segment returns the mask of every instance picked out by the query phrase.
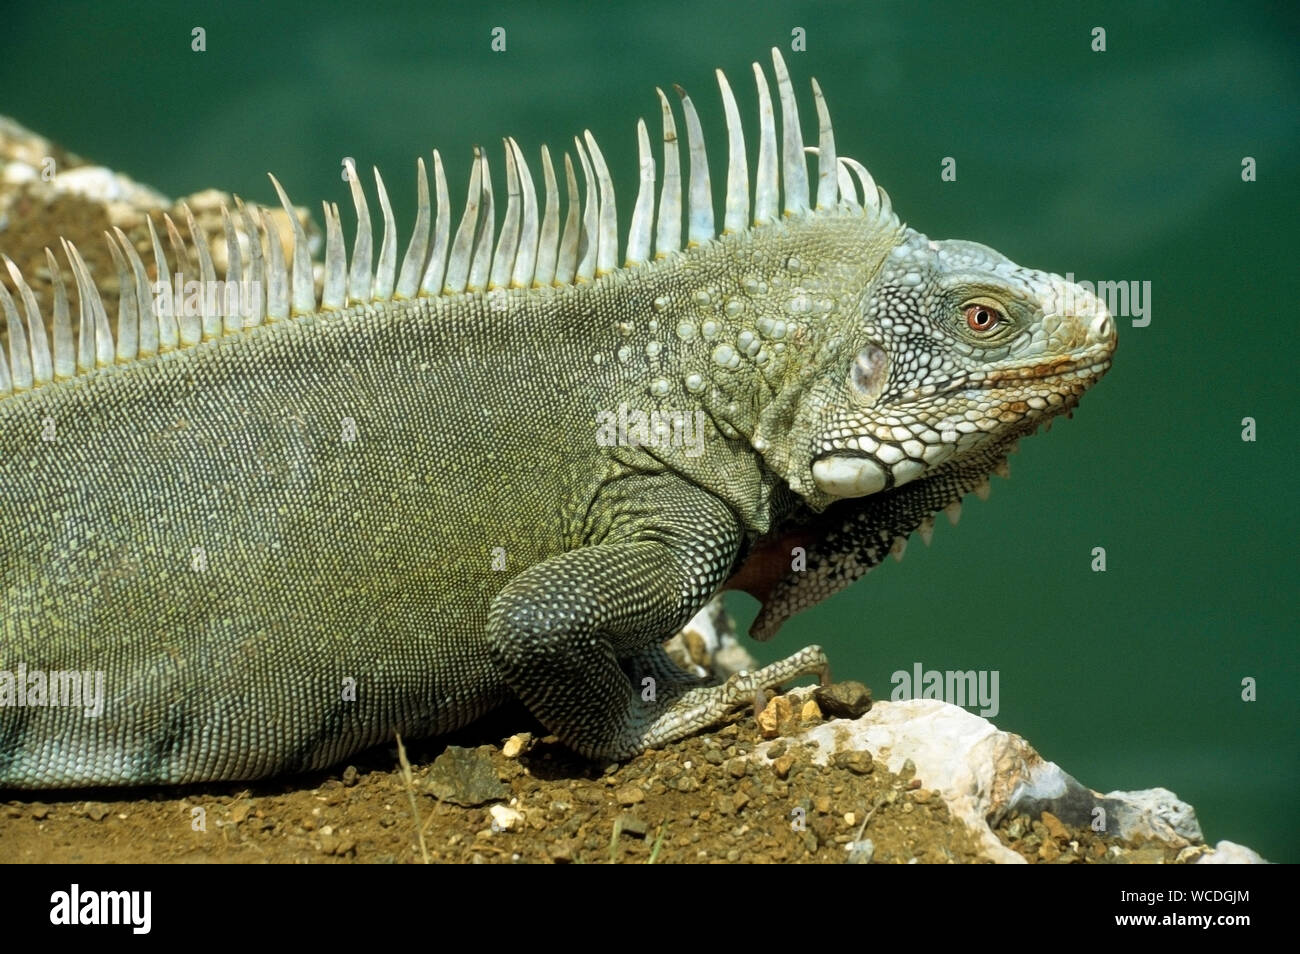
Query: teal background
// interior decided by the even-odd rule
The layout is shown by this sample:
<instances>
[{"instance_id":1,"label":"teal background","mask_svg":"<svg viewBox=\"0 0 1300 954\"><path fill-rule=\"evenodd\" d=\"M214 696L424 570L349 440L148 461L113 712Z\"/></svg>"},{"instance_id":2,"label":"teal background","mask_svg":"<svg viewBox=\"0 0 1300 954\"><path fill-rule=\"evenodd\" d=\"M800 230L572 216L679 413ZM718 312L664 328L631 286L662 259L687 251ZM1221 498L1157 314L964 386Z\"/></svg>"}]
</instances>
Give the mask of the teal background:
<instances>
[{"instance_id":1,"label":"teal background","mask_svg":"<svg viewBox=\"0 0 1300 954\"><path fill-rule=\"evenodd\" d=\"M782 45L801 93L816 74L832 107L839 151L865 161L907 221L933 237L978 239L1021 263L1089 279L1151 281L1152 323L1141 330L1122 319L1116 365L1072 420L1028 441L988 503L970 500L958 529L941 520L933 542L793 621L761 654L770 659L814 640L827 646L839 676L861 678L886 698L894 669L999 669L1002 727L1025 735L1042 753L1097 790L1166 786L1195 805L1208 839L1241 841L1277 861L1300 861L1295 561L1295 329L1297 117L1296 18L1280 4L1092 5L919 3L499 4L207 4L154 0L142 3L8 3L0 36L0 110L75 151L176 196L212 186L270 203L266 171L274 171L301 205L331 199L350 207L339 171L343 155L383 170L404 228L413 221L415 157L440 147L459 203L473 143L489 144L500 176L499 137L514 134L530 156L589 127L599 139L620 190L624 233L635 189L635 119L656 116L655 85L684 84L701 110L719 184L725 140L712 68L725 68L751 124L754 99L748 64ZM207 52L190 52L191 27L207 28ZM507 28L507 52L490 51L491 27ZM789 53L793 27L806 29L807 53ZM1241 181L1242 156L1258 160L1258 182ZM1239 439L1244 416L1258 419L1258 442ZM939 181L943 156L957 159L957 181ZM1107 29L1107 52L1090 51L1092 27ZM1089 570L1094 546L1107 548L1107 572ZM1240 700L1244 677L1258 679L1258 702ZM747 622L756 604L737 596L735 609Z\"/></svg>"}]
</instances>

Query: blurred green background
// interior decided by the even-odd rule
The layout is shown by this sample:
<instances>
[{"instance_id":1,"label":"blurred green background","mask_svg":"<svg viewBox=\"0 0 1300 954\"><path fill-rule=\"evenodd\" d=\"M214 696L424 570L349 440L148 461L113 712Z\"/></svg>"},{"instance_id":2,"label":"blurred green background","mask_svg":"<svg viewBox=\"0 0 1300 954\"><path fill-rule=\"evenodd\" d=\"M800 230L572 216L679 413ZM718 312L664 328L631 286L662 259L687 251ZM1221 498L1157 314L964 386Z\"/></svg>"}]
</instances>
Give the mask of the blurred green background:
<instances>
[{"instance_id":1,"label":"blurred green background","mask_svg":"<svg viewBox=\"0 0 1300 954\"><path fill-rule=\"evenodd\" d=\"M620 190L624 232L635 184L635 119L656 116L655 86L678 82L691 91L711 138L715 183L723 181L721 115L712 68L726 69L750 123L755 102L748 64L780 44L801 92L816 74L832 107L839 151L865 161L908 223L934 237L977 239L1021 263L1089 279L1151 282L1151 326L1121 321L1116 366L1073 419L1027 442L987 504L971 499L958 529L941 520L930 550L915 540L907 556L790 623L761 653L767 660L813 640L827 646L839 676L861 678L887 699L895 669L995 669L1001 672L1001 727L1019 733L1093 789L1169 787L1196 807L1208 840L1238 840L1276 861L1300 861L1295 555L1296 372L1289 327L1298 257L1296 13L1277 4L1098 5L1062 10L1038 3L834 3L472 4L195 3L155 0L136 3L8 3L0 39L0 110L71 149L176 196L213 186L272 203L266 172L274 170L299 204L349 203L339 172L343 155L384 170L401 224L413 221L415 157L439 146L456 196L463 196L472 145L515 135L531 157L589 127L599 139ZM1239 439L1244 416L1258 419L1258 442ZM1089 570L1094 546L1107 548L1107 572ZM1257 159L1258 182L1241 181L1242 157ZM1240 700L1244 677L1258 679L1258 702ZM957 181L940 181L942 157L957 159ZM191 52L191 28L206 28L206 53ZM491 28L505 27L507 51L491 51ZM806 53L790 52L793 28L806 30ZM1106 29L1106 52L1091 51L1093 27ZM739 596L733 606L746 623L757 605Z\"/></svg>"}]
</instances>

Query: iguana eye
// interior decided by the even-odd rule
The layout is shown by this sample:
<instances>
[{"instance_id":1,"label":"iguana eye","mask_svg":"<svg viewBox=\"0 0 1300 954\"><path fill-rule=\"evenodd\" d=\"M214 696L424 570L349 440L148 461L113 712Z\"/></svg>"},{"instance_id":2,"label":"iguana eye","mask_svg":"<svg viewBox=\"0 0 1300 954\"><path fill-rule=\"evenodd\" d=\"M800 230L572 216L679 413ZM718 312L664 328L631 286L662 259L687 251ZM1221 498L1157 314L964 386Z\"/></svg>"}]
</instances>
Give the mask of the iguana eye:
<instances>
[{"instance_id":1,"label":"iguana eye","mask_svg":"<svg viewBox=\"0 0 1300 954\"><path fill-rule=\"evenodd\" d=\"M994 329L1005 317L999 310L987 304L981 303L971 303L964 307L964 314L968 327L973 331L979 333L985 333Z\"/></svg>"}]
</instances>

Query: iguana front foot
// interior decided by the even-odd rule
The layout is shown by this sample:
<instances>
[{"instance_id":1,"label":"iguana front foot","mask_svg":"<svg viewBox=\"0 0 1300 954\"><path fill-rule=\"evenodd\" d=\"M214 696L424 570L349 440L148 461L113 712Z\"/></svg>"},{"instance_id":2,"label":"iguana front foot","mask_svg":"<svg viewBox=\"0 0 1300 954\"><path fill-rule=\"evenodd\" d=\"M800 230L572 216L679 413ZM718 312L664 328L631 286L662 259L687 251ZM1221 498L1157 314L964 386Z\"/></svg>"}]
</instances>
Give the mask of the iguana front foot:
<instances>
[{"instance_id":1,"label":"iguana front foot","mask_svg":"<svg viewBox=\"0 0 1300 954\"><path fill-rule=\"evenodd\" d=\"M690 735L715 724L737 706L754 700L757 712L761 710L765 692L800 676L817 675L824 686L829 679L829 661L822 647L814 645L805 648L787 658L756 670L735 673L720 685L690 689L672 701L652 719L640 737L641 746L647 748L665 744Z\"/></svg>"}]
</instances>

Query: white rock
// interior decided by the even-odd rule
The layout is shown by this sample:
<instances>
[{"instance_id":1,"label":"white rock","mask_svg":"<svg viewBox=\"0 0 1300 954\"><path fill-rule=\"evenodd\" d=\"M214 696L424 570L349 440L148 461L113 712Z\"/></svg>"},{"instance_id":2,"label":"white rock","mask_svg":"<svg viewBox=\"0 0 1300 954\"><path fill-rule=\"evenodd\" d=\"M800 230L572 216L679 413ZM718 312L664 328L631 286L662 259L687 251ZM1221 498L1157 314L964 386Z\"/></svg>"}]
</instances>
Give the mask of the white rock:
<instances>
[{"instance_id":1,"label":"white rock","mask_svg":"<svg viewBox=\"0 0 1300 954\"><path fill-rule=\"evenodd\" d=\"M524 821L524 814L504 804L497 803L491 806L488 811L492 818L492 826L494 831L510 831L521 827Z\"/></svg>"},{"instance_id":2,"label":"white rock","mask_svg":"<svg viewBox=\"0 0 1300 954\"><path fill-rule=\"evenodd\" d=\"M699 676L706 676L711 673L719 678L724 678L736 672L757 667L755 660L736 638L734 622L726 611L722 598L718 596L711 600L691 619L683 629L665 644L665 649L677 664Z\"/></svg>"},{"instance_id":3,"label":"white rock","mask_svg":"<svg viewBox=\"0 0 1300 954\"><path fill-rule=\"evenodd\" d=\"M1195 860L1195 864L1268 864L1266 860L1253 850L1241 845L1221 839L1212 850L1208 850Z\"/></svg>"},{"instance_id":4,"label":"white rock","mask_svg":"<svg viewBox=\"0 0 1300 954\"><path fill-rule=\"evenodd\" d=\"M0 167L0 181L7 185L18 185L34 181L40 178L36 169L25 163L15 161L7 163Z\"/></svg>"},{"instance_id":5,"label":"white rock","mask_svg":"<svg viewBox=\"0 0 1300 954\"><path fill-rule=\"evenodd\" d=\"M1181 848L1201 841L1201 832L1192 807L1166 789L1101 794L1087 788L1054 763L1044 759L1022 737L1000 730L986 719L939 700L912 700L899 702L876 702L871 711L856 720L833 720L803 731L796 739L818 741L811 758L822 766L836 752L865 750L897 774L910 759L924 788L938 792L952 815L965 823L987 857L997 862L1024 863L1025 859L1001 843L991 827L1013 811L1035 818L1048 810L1067 824L1082 828L1101 818L1108 830L1124 838L1142 836ZM1254 851L1222 841L1213 851L1206 849L1198 863L1238 863L1263 861ZM757 745L750 758L765 759L771 743ZM796 697L811 690L794 690Z\"/></svg>"},{"instance_id":6,"label":"white rock","mask_svg":"<svg viewBox=\"0 0 1300 954\"><path fill-rule=\"evenodd\" d=\"M1171 791L1159 787L1141 791L1119 791L1107 793L1103 798L1118 802L1122 807L1120 811L1112 813L1112 822L1117 821L1120 835L1127 839L1149 837L1176 844L1180 839L1190 843L1203 841L1203 836L1192 806L1181 800Z\"/></svg>"},{"instance_id":7,"label":"white rock","mask_svg":"<svg viewBox=\"0 0 1300 954\"><path fill-rule=\"evenodd\" d=\"M115 201L126 202L138 208L167 208L171 206L170 200L154 190L123 175L101 166L83 166L56 173L49 184L56 193L76 194L93 201L104 203Z\"/></svg>"}]
</instances>

